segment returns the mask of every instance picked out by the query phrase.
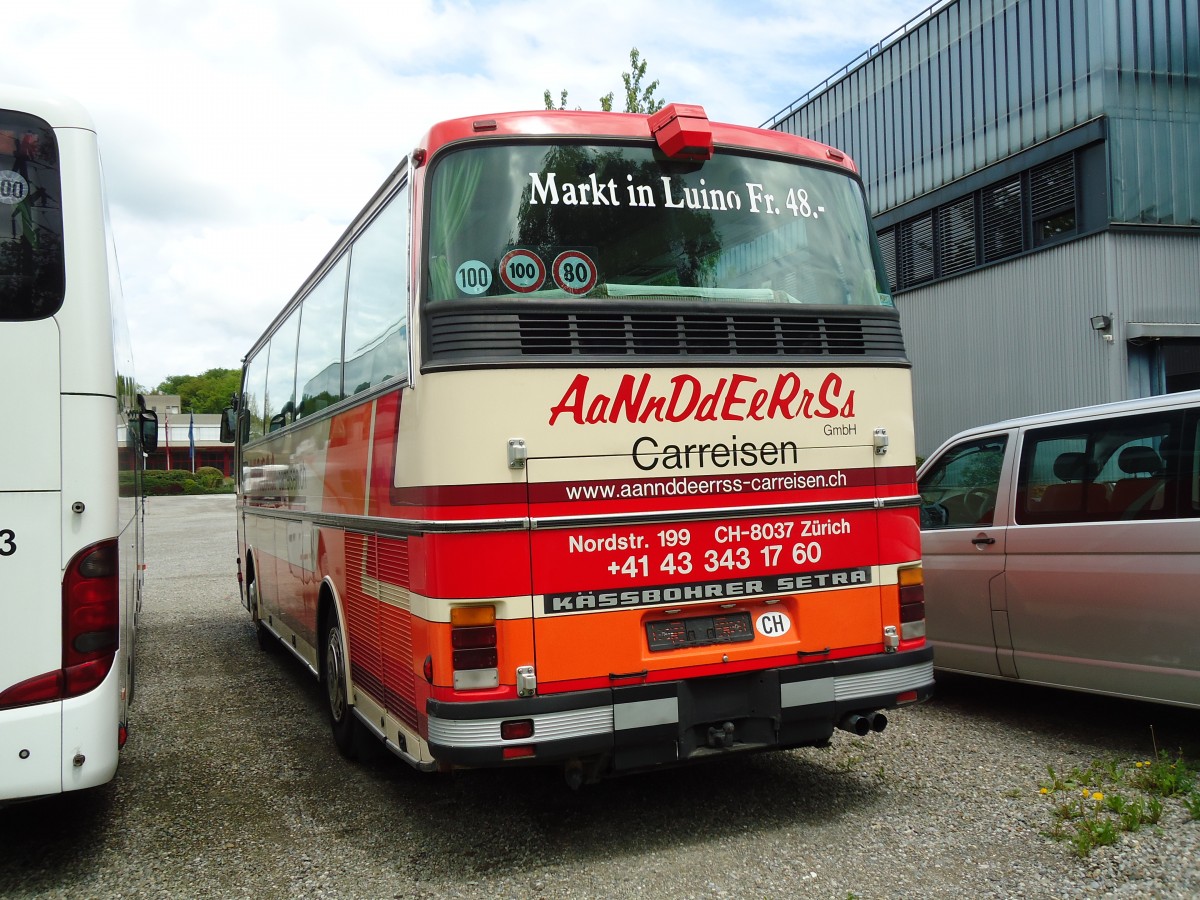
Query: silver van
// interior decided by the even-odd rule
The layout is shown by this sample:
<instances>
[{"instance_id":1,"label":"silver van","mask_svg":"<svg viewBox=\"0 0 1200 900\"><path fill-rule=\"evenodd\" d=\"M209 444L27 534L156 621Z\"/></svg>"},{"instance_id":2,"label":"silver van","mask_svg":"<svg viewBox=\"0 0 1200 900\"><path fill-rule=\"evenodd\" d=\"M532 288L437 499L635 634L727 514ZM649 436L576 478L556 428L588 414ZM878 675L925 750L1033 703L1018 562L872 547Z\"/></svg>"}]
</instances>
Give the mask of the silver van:
<instances>
[{"instance_id":1,"label":"silver van","mask_svg":"<svg viewBox=\"0 0 1200 900\"><path fill-rule=\"evenodd\" d=\"M1006 421L961 432L938 448L918 470L928 635L940 669L1200 708L1200 390Z\"/></svg>"}]
</instances>

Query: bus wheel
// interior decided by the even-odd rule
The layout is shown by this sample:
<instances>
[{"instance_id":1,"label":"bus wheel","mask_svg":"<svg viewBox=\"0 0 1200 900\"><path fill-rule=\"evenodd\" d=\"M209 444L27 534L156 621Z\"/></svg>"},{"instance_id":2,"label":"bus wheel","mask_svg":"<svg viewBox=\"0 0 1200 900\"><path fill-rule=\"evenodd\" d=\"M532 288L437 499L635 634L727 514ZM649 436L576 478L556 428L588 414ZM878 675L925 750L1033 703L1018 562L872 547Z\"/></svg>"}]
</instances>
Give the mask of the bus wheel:
<instances>
[{"instance_id":1,"label":"bus wheel","mask_svg":"<svg viewBox=\"0 0 1200 900\"><path fill-rule=\"evenodd\" d=\"M276 640L273 634L267 629L259 615L257 585L256 580L252 579L247 582L247 596L250 614L256 630L256 636L260 649L266 651L273 651L276 645Z\"/></svg>"},{"instance_id":2,"label":"bus wheel","mask_svg":"<svg viewBox=\"0 0 1200 900\"><path fill-rule=\"evenodd\" d=\"M359 724L348 702L348 688L347 667L339 619L335 611L327 620L321 643L321 677L333 739L340 753L347 759L354 759L358 756Z\"/></svg>"}]
</instances>

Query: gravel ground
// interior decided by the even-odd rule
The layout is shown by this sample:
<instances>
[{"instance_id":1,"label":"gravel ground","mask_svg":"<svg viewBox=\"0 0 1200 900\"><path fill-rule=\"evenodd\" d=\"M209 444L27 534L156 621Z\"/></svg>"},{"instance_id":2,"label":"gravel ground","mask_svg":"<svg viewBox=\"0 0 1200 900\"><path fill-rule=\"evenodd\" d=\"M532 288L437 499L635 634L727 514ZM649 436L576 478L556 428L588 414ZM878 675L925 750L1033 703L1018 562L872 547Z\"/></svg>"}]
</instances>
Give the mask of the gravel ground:
<instances>
[{"instance_id":1,"label":"gravel ground","mask_svg":"<svg viewBox=\"0 0 1200 900\"><path fill-rule=\"evenodd\" d=\"M1038 793L1050 766L1063 773L1096 761L1150 759L1154 744L1200 762L1200 712L959 678L940 677L936 699L918 708L894 712L886 732L861 739L837 731L832 748L748 756L614 780L572 794L555 770L420 775L382 751L362 764L348 765L337 756L325 726L315 681L287 655L260 652L236 594L234 518L231 497L152 498L148 516L148 568L132 735L115 782L95 791L0 809L0 895L5 897L504 898L951 898L1200 897L1200 827L1176 800L1166 801L1162 820L1079 859L1070 844L1046 837L1055 822L1050 799Z\"/></svg>"}]
</instances>

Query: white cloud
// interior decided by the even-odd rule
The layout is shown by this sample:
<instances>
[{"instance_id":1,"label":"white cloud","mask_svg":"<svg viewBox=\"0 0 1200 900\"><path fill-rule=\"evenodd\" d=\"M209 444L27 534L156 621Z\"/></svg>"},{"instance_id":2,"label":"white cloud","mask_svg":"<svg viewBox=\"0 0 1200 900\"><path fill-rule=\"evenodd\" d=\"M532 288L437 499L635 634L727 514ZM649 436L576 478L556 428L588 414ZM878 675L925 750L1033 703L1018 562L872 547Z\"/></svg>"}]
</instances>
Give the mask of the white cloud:
<instances>
[{"instance_id":1,"label":"white cloud","mask_svg":"<svg viewBox=\"0 0 1200 900\"><path fill-rule=\"evenodd\" d=\"M541 108L543 91L569 90L569 104L597 109L599 96L613 90L620 110L629 49L637 45L663 99L703 104L712 119L757 125L924 9L928 0L859 0L853 11L815 0L700 0L684 5L653 0L610 0L604 4L514 0L351 0L336 4L314 0L51 0L6 11L6 50L0 57L0 81L68 92L90 109L100 133L139 380L150 387L169 376L236 364L360 207L430 125L440 119L504 110Z\"/></svg>"}]
</instances>

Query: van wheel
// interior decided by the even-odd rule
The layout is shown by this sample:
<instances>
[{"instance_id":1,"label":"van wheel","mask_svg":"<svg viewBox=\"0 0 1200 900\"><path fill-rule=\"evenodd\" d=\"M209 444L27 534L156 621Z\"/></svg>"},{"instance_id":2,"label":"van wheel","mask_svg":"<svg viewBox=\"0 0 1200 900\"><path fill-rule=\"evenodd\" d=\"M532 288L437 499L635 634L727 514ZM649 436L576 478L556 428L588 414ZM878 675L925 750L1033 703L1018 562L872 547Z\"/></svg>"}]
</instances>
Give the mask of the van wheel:
<instances>
[{"instance_id":1,"label":"van wheel","mask_svg":"<svg viewBox=\"0 0 1200 900\"><path fill-rule=\"evenodd\" d=\"M333 611L327 619L321 642L321 678L333 739L340 753L347 759L356 759L359 753L361 726L354 714L348 698L347 662L343 648L343 637L337 613Z\"/></svg>"}]
</instances>

